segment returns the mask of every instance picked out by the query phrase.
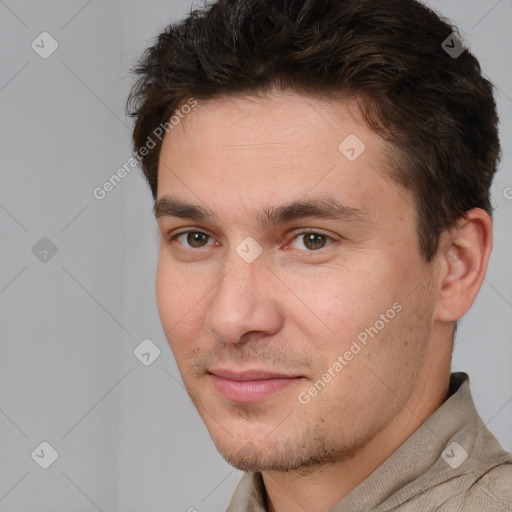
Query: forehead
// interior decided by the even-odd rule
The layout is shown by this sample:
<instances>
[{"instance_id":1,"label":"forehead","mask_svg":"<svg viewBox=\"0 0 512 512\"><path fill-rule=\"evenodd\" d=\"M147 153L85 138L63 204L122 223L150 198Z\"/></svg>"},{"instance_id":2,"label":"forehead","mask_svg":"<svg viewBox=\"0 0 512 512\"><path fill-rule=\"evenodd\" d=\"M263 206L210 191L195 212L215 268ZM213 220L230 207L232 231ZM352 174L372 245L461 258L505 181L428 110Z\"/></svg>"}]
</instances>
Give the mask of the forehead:
<instances>
[{"instance_id":1,"label":"forehead","mask_svg":"<svg viewBox=\"0 0 512 512\"><path fill-rule=\"evenodd\" d=\"M224 97L206 101L198 101L199 105L164 138L159 161L158 197L172 192L187 200L200 198L212 207L228 200L233 206L267 204L273 200L281 204L306 198L310 194L335 197L349 206L377 213L386 199L397 201L397 184L391 184L388 175L387 143L364 123L355 102L343 101L329 102L293 93L282 93L259 97ZM407 202L407 191L403 190L400 194Z\"/></svg>"},{"instance_id":2,"label":"forehead","mask_svg":"<svg viewBox=\"0 0 512 512\"><path fill-rule=\"evenodd\" d=\"M291 92L275 92L260 96L224 96L213 99L199 101L199 108L194 109L166 138L171 147L177 132L188 137L180 138L180 145L185 142L186 147L196 150L202 148L232 150L257 149L260 145L280 152L285 145L296 152L325 152L325 148L333 149L333 143L339 142L351 131L361 139L371 138L373 144L385 144L381 138L367 127L363 120L356 100L326 100Z\"/></svg>"}]
</instances>

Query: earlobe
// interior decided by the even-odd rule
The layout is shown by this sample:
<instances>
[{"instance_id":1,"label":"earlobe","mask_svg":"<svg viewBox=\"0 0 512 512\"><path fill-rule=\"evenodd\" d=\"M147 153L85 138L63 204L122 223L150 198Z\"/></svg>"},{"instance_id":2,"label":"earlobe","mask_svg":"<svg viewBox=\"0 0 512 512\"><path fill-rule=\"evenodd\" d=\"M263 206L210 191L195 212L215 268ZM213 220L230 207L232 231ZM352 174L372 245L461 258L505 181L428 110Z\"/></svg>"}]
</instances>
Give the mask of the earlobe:
<instances>
[{"instance_id":1,"label":"earlobe","mask_svg":"<svg viewBox=\"0 0 512 512\"><path fill-rule=\"evenodd\" d=\"M488 214L482 209L476 208L467 212L464 218L460 219L456 226L446 232L441 246L439 255L442 271L440 287L435 316L436 320L443 322L453 322L461 318L471 307L480 289L484 279L492 247L492 222Z\"/></svg>"}]
</instances>

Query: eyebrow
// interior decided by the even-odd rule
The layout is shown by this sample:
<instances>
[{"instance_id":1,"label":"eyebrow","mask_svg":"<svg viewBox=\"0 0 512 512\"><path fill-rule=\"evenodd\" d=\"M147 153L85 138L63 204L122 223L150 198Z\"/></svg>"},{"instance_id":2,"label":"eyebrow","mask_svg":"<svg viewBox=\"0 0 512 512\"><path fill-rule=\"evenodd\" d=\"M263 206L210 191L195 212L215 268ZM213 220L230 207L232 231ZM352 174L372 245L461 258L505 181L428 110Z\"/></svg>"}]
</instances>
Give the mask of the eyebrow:
<instances>
[{"instance_id":1,"label":"eyebrow","mask_svg":"<svg viewBox=\"0 0 512 512\"><path fill-rule=\"evenodd\" d=\"M335 198L328 197L314 199L294 201L281 206L267 208L256 215L256 221L263 229L269 229L283 223L306 218L317 218L349 221L370 222L366 210L345 205ZM162 197L155 202L153 210L156 218L173 217L191 220L197 222L218 221L218 216L211 210L205 207L188 203L178 199L167 197Z\"/></svg>"}]
</instances>

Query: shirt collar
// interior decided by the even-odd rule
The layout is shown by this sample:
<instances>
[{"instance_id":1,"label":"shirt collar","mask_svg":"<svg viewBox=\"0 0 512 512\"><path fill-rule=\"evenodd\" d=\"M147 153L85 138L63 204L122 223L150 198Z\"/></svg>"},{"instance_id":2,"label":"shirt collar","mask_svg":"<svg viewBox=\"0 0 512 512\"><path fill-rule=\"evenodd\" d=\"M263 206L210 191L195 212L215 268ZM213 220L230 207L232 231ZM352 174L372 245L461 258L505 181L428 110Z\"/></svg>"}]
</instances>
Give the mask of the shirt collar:
<instances>
[{"instance_id":1,"label":"shirt collar","mask_svg":"<svg viewBox=\"0 0 512 512\"><path fill-rule=\"evenodd\" d=\"M483 431L492 437L479 417L473 403L469 388L469 377L464 373L454 373L451 377L448 399L424 422L422 426L397 449L384 463L333 507L330 512L362 512L375 509L386 502L386 510L396 507L422 492L426 486L438 485L444 481L456 477L463 469L458 471L451 468L441 456L452 443L457 443L468 452L472 452L479 433ZM260 473L244 473L226 512L266 512L264 484Z\"/></svg>"}]
</instances>

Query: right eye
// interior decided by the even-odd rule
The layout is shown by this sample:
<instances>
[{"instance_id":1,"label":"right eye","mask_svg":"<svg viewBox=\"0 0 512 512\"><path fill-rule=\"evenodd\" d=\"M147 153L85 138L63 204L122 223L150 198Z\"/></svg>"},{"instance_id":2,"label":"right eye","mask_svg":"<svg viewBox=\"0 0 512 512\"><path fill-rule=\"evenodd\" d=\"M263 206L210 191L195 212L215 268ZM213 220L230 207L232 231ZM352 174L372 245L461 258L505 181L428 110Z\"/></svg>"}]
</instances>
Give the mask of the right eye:
<instances>
[{"instance_id":1,"label":"right eye","mask_svg":"<svg viewBox=\"0 0 512 512\"><path fill-rule=\"evenodd\" d=\"M209 235L199 231L185 231L172 236L171 239L172 241L176 240L179 244L186 248L196 249L216 244Z\"/></svg>"}]
</instances>

